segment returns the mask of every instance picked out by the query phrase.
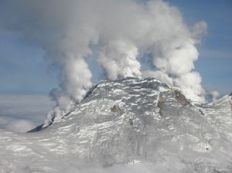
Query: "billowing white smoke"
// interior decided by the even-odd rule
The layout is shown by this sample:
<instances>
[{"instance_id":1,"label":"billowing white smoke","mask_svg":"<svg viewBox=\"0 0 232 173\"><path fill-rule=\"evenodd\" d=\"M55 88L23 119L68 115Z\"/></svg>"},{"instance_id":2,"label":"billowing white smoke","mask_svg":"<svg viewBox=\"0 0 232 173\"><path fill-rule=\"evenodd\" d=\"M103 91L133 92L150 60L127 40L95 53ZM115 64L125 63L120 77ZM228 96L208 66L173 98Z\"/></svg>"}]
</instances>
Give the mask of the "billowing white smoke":
<instances>
[{"instance_id":1,"label":"billowing white smoke","mask_svg":"<svg viewBox=\"0 0 232 173\"><path fill-rule=\"evenodd\" d=\"M209 102L213 101L211 102L213 102L219 99L221 95L220 94L217 90L213 90L213 91L208 92L210 91L208 91L206 96Z\"/></svg>"},{"instance_id":2,"label":"billowing white smoke","mask_svg":"<svg viewBox=\"0 0 232 173\"><path fill-rule=\"evenodd\" d=\"M116 80L114 79L129 77L135 76L140 77L141 75L140 67L141 67L139 62L137 61L138 51L137 47L127 42L124 42L120 40L121 41L113 41L103 47L99 60L100 64L102 65L106 72L109 79Z\"/></svg>"},{"instance_id":3,"label":"billowing white smoke","mask_svg":"<svg viewBox=\"0 0 232 173\"><path fill-rule=\"evenodd\" d=\"M211 92L213 102L214 101L215 101L220 97L220 93L217 91L215 90Z\"/></svg>"},{"instance_id":4,"label":"billowing white smoke","mask_svg":"<svg viewBox=\"0 0 232 173\"><path fill-rule=\"evenodd\" d=\"M203 101L202 99L202 95L200 95L204 92L201 86L201 78L198 72L193 72L194 66L194 61L196 61L198 57L198 52L194 45L194 44L193 40L184 40L179 42L175 42L175 39L174 42L166 45L165 44L160 46L163 46L158 50L162 50L154 57L154 63L156 67L157 67L167 74L171 75L174 85L175 85L181 88L184 93L190 98L196 101Z\"/></svg>"},{"instance_id":5,"label":"billowing white smoke","mask_svg":"<svg viewBox=\"0 0 232 173\"><path fill-rule=\"evenodd\" d=\"M9 31L18 32L27 39L41 46L47 53L47 57L60 69L60 89L52 91L52 95L56 97L57 105L60 108L80 101L91 84L91 72L85 59L91 56L96 57L98 62L105 71L107 79L116 79L126 77L138 77L146 75L152 75L166 81L170 84L180 87L187 96L196 101L204 101L204 91L201 85L201 78L198 72L194 72L194 63L198 57L198 52L195 46L199 41L207 26L205 22L200 22L195 25L192 30L186 26L178 9L161 0L150 0L142 2L135 0L32 0L23 0L19 1L11 0L2 0L0 6L0 31ZM154 72L145 72L141 71L140 59L142 55L147 53L152 55L154 65L158 70ZM99 52L96 55L92 50L93 46L98 47Z\"/></svg>"}]
</instances>

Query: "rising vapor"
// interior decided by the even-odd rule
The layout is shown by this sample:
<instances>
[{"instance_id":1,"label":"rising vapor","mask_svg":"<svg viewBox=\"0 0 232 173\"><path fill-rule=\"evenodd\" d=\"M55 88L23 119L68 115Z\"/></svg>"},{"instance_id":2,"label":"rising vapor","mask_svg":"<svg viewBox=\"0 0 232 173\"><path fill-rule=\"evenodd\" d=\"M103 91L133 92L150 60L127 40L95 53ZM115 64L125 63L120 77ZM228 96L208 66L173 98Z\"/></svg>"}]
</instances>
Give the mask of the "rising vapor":
<instances>
[{"instance_id":1,"label":"rising vapor","mask_svg":"<svg viewBox=\"0 0 232 173\"><path fill-rule=\"evenodd\" d=\"M33 43L38 44L45 50L47 58L58 67L60 72L59 77L60 84L58 89L52 90L51 94L57 102L56 112L62 114L73 104L81 100L91 85L92 74L86 59L91 56L96 57L97 61L105 71L107 79L118 79L128 77L132 77L153 76L166 81L171 85L176 86L182 89L185 95L195 101L204 101L204 90L201 84L201 77L199 73L194 70L194 63L198 58L198 52L196 46L200 41L201 36L206 32L207 24L201 21L191 28L185 24L179 10L162 0L151 0L143 2L131 0L34 0L2 0L0 7L0 32L16 32L26 39ZM145 54L151 55L153 64L157 71L142 71L140 62ZM97 48L98 52L93 54L93 48Z\"/></svg>"}]
</instances>

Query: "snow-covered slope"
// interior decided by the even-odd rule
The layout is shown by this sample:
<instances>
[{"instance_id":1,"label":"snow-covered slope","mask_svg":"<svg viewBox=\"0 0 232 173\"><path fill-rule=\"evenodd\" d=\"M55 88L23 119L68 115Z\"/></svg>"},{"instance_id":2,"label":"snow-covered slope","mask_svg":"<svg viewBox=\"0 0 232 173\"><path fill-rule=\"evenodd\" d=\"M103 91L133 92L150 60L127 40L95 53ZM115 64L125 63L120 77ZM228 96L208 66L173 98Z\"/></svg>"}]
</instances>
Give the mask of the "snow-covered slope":
<instances>
[{"instance_id":1,"label":"snow-covered slope","mask_svg":"<svg viewBox=\"0 0 232 173\"><path fill-rule=\"evenodd\" d=\"M151 78L143 79L129 78L124 80L112 81L103 81L91 89L81 103L77 105L66 115L58 119L54 118L50 126L34 133L21 134L17 134L4 131L0 131L0 172L83 172L87 172L91 173L96 172L147 172L151 173L160 172L209 173L232 173L232 120L231 107L229 103L230 96L226 96L221 99L211 104L198 106L190 103L180 92L169 87L165 84L155 79Z\"/></svg>"}]
</instances>

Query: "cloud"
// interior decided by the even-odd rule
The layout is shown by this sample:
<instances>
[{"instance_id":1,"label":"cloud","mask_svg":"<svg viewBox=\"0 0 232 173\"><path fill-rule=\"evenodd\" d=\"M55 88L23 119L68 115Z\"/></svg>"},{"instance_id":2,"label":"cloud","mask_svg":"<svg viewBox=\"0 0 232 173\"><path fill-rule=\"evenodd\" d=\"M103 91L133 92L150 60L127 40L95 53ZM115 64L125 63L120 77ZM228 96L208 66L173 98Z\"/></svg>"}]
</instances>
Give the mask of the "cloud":
<instances>
[{"instance_id":1,"label":"cloud","mask_svg":"<svg viewBox=\"0 0 232 173\"><path fill-rule=\"evenodd\" d=\"M47 112L52 108L54 104L50 100L47 96L35 95L0 95L0 128L5 129L12 131L24 132L28 130L29 128L34 127L42 123L46 117Z\"/></svg>"},{"instance_id":2,"label":"cloud","mask_svg":"<svg viewBox=\"0 0 232 173\"><path fill-rule=\"evenodd\" d=\"M54 105L51 101L48 96L38 95L0 95L0 114L3 115L11 115L11 116L16 118L25 117L29 118L32 117L35 121L37 120L41 120L40 116L44 116L48 110L50 110L53 105ZM38 117L38 118L35 117L39 116Z\"/></svg>"},{"instance_id":3,"label":"cloud","mask_svg":"<svg viewBox=\"0 0 232 173\"><path fill-rule=\"evenodd\" d=\"M33 122L25 120L19 120L14 122L13 122L7 125L6 129L10 131L22 133L24 133L32 129L37 125L33 124Z\"/></svg>"}]
</instances>

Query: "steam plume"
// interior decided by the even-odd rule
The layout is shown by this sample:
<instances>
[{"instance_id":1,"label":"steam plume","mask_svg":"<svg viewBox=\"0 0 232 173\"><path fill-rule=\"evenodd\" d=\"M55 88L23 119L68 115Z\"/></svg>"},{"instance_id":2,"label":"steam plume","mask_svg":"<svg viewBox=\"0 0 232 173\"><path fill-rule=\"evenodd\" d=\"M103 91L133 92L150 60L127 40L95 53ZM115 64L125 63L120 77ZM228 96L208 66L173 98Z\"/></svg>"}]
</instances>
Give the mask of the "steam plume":
<instances>
[{"instance_id":1,"label":"steam plume","mask_svg":"<svg viewBox=\"0 0 232 173\"><path fill-rule=\"evenodd\" d=\"M109 79L116 80L114 79L129 77L141 77L140 64L136 59L138 55L138 50L136 46L132 44L121 41L114 41L103 47L99 61L105 70Z\"/></svg>"},{"instance_id":2,"label":"steam plume","mask_svg":"<svg viewBox=\"0 0 232 173\"><path fill-rule=\"evenodd\" d=\"M0 31L5 32L18 32L25 38L36 44L39 44L46 52L49 59L60 69L60 73L59 77L60 81L59 89L53 90L52 94L57 102L57 106L60 108L80 101L91 84L92 74L85 59L91 56L95 57L106 73L106 78L111 79L115 79L132 76L136 77L147 76L154 76L166 81L170 84L180 87L187 96L196 101L204 101L204 90L201 85L201 78L200 74L194 71L194 63L198 58L198 52L195 45L200 41L201 36L205 33L207 26L206 22L199 22L193 28L189 28L184 22L178 9L161 0L150 0L145 2L141 2L134 0L35 0L23 0L19 1L11 0L2 0L0 7ZM152 54L153 64L158 71L145 72L141 71L140 59L147 53ZM92 50L92 46L98 47L99 52L95 55Z\"/></svg>"}]
</instances>

